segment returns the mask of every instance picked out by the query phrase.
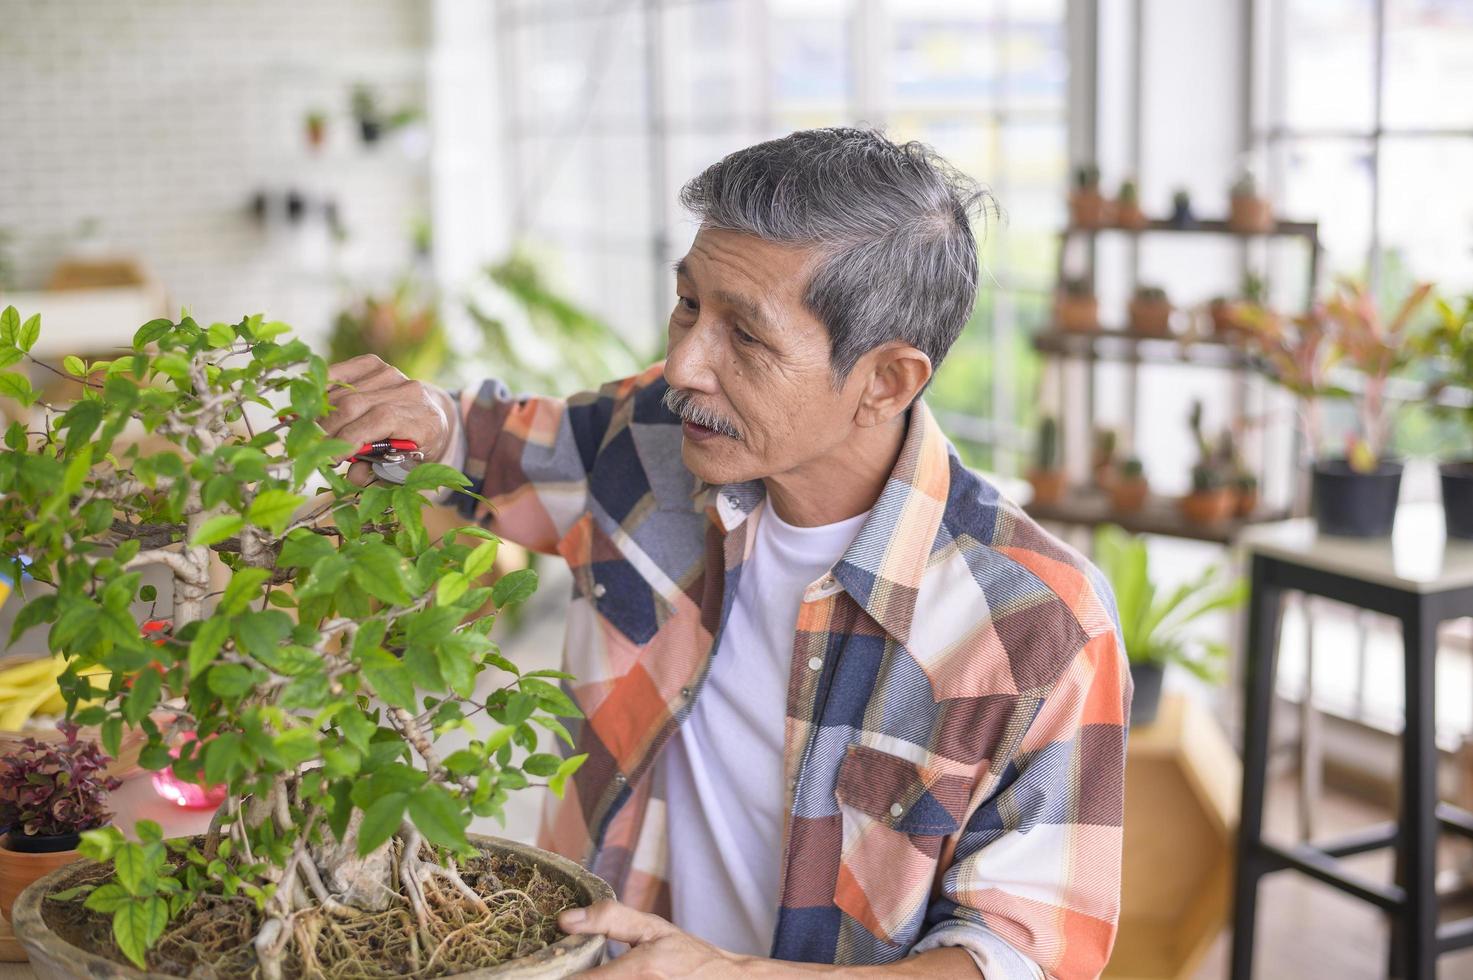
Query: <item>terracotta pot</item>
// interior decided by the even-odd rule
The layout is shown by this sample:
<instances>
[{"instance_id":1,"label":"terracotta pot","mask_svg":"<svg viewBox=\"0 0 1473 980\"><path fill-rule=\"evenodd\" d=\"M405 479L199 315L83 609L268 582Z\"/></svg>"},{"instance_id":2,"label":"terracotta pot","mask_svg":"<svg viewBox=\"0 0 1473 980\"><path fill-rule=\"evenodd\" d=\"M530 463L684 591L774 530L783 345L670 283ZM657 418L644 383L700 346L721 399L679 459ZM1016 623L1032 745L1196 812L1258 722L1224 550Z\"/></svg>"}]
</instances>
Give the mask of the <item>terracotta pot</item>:
<instances>
[{"instance_id":1,"label":"terracotta pot","mask_svg":"<svg viewBox=\"0 0 1473 980\"><path fill-rule=\"evenodd\" d=\"M34 882L58 869L79 859L74 839L70 848L47 851L26 851L12 849L9 845L11 839L8 835L0 845L0 912L7 920L11 919L12 909L21 893Z\"/></svg>"},{"instance_id":2,"label":"terracotta pot","mask_svg":"<svg viewBox=\"0 0 1473 980\"><path fill-rule=\"evenodd\" d=\"M1111 204L1096 190L1088 191L1072 191L1069 197L1069 206L1071 222L1074 226L1082 228L1098 228L1108 226L1110 219Z\"/></svg>"},{"instance_id":3,"label":"terracotta pot","mask_svg":"<svg viewBox=\"0 0 1473 980\"><path fill-rule=\"evenodd\" d=\"M1212 524L1221 522L1231 517L1234 511L1234 495L1229 488L1210 491L1194 491L1181 499L1181 511L1189 521L1199 524Z\"/></svg>"},{"instance_id":4,"label":"terracotta pot","mask_svg":"<svg viewBox=\"0 0 1473 980\"><path fill-rule=\"evenodd\" d=\"M1115 206L1114 220L1117 227L1132 230L1140 230L1146 228L1149 224L1149 219L1137 203L1127 204L1121 204L1117 202Z\"/></svg>"},{"instance_id":5,"label":"terracotta pot","mask_svg":"<svg viewBox=\"0 0 1473 980\"><path fill-rule=\"evenodd\" d=\"M1133 332L1155 336L1169 336L1171 332L1170 319L1173 308L1169 302L1157 300L1144 300L1133 298L1129 304L1129 315L1130 325Z\"/></svg>"},{"instance_id":6,"label":"terracotta pot","mask_svg":"<svg viewBox=\"0 0 1473 980\"><path fill-rule=\"evenodd\" d=\"M1251 196L1235 195L1230 199L1229 228L1234 232L1250 234L1259 234L1271 231L1276 227L1271 202L1265 198Z\"/></svg>"},{"instance_id":7,"label":"terracotta pot","mask_svg":"<svg viewBox=\"0 0 1473 980\"><path fill-rule=\"evenodd\" d=\"M1248 490L1236 489L1233 491L1234 501L1234 514L1239 517L1249 517L1257 507L1259 500L1259 494L1257 489Z\"/></svg>"},{"instance_id":8,"label":"terracotta pot","mask_svg":"<svg viewBox=\"0 0 1473 980\"><path fill-rule=\"evenodd\" d=\"M1238 328L1235 318L1236 312L1236 303L1228 301L1214 301L1209 304L1208 309L1211 318L1213 333L1220 338L1230 336L1237 332Z\"/></svg>"},{"instance_id":9,"label":"terracotta pot","mask_svg":"<svg viewBox=\"0 0 1473 980\"><path fill-rule=\"evenodd\" d=\"M1030 471L1027 478L1033 490L1033 503L1044 505L1054 505L1062 499L1066 486L1066 477L1062 470L1043 471L1035 469Z\"/></svg>"},{"instance_id":10,"label":"terracotta pot","mask_svg":"<svg viewBox=\"0 0 1473 980\"><path fill-rule=\"evenodd\" d=\"M1112 508L1119 513L1133 513L1141 510L1149 496L1149 482L1143 478L1137 478L1130 480L1116 481L1110 489Z\"/></svg>"},{"instance_id":11,"label":"terracotta pot","mask_svg":"<svg viewBox=\"0 0 1473 980\"><path fill-rule=\"evenodd\" d=\"M167 975L145 972L72 945L50 930L40 914L45 895L68 888L78 872L92 864L88 861L73 868L59 868L38 881L18 898L12 923L16 935L28 953L37 980L72 980L78 976L111 980L169 980ZM566 936L547 947L513 962L453 975L468 980L554 980L587 971L603 961L606 937L595 935ZM607 883L570 860L526 844L471 834L470 839L486 852L536 864L543 875L572 889L580 906L615 896Z\"/></svg>"},{"instance_id":12,"label":"terracotta pot","mask_svg":"<svg viewBox=\"0 0 1473 980\"><path fill-rule=\"evenodd\" d=\"M1055 320L1059 329L1072 332L1092 332L1099 329L1098 310L1098 301L1094 296L1080 297L1061 295L1055 301Z\"/></svg>"}]
</instances>

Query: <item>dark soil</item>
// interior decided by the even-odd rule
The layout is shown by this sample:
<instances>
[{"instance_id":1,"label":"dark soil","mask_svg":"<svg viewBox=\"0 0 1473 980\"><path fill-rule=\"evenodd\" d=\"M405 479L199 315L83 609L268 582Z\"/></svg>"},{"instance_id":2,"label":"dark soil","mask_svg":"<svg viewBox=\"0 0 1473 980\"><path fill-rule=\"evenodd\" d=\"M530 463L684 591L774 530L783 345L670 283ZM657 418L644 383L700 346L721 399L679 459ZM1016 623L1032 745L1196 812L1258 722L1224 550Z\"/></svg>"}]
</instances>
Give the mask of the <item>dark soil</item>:
<instances>
[{"instance_id":1,"label":"dark soil","mask_svg":"<svg viewBox=\"0 0 1473 980\"><path fill-rule=\"evenodd\" d=\"M428 938L420 932L407 902L345 922L314 909L300 915L285 962L286 977L344 980L390 977L434 978L492 966L533 953L563 937L555 918L563 909L579 904L572 888L543 876L537 868L510 858L485 855L466 861L460 877L487 902L492 914L487 917L447 888L428 885L433 914ZM204 896L172 922L148 956L149 971L196 980L244 980L260 976L252 941L263 919L250 899ZM43 919L60 937L79 948L131 966L113 940L111 917L87 910L79 901L46 901ZM106 881L112 876L111 868L94 866L68 883L66 887Z\"/></svg>"}]
</instances>

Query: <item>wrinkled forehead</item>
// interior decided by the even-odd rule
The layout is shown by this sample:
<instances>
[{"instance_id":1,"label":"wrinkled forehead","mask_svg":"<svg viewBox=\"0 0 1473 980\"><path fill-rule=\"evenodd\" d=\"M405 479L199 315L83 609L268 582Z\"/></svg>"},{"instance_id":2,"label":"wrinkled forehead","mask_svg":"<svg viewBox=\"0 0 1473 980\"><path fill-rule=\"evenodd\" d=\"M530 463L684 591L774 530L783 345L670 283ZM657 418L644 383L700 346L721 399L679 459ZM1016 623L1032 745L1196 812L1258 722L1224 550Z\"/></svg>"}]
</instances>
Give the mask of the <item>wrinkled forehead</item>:
<instances>
[{"instance_id":1,"label":"wrinkled forehead","mask_svg":"<svg viewBox=\"0 0 1473 980\"><path fill-rule=\"evenodd\" d=\"M749 234L702 226L688 252L675 266L677 277L695 289L703 302L718 302L753 317L760 315L765 319L787 319L799 314L811 317L803 301L819 255L816 249L768 241Z\"/></svg>"}]
</instances>

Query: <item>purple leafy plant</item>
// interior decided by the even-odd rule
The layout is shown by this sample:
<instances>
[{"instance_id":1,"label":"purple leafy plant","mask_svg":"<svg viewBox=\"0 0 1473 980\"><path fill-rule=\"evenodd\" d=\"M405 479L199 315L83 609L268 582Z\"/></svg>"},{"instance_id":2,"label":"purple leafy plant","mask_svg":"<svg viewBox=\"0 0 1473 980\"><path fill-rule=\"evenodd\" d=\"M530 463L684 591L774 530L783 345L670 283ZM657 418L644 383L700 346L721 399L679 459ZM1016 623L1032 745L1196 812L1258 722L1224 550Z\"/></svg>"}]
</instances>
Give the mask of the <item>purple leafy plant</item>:
<instances>
[{"instance_id":1,"label":"purple leafy plant","mask_svg":"<svg viewBox=\"0 0 1473 980\"><path fill-rule=\"evenodd\" d=\"M0 761L0 827L29 836L52 836L78 833L108 825L112 815L107 806L107 793L120 785L120 780L103 774L109 760L94 741L78 739L78 726L62 722L59 727L65 736L65 742L47 742L29 737L21 742L21 750Z\"/></svg>"}]
</instances>

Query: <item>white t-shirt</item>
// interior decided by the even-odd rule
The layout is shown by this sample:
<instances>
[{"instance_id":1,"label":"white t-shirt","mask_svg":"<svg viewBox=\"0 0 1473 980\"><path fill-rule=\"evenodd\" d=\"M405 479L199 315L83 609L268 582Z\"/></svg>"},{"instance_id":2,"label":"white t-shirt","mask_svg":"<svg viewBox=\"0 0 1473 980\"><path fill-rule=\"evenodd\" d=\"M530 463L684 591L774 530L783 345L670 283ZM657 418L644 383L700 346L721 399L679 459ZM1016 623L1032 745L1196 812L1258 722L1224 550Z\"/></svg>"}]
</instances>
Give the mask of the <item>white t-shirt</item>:
<instances>
[{"instance_id":1,"label":"white t-shirt","mask_svg":"<svg viewBox=\"0 0 1473 980\"><path fill-rule=\"evenodd\" d=\"M769 503L748 518L757 522L752 552L742 566L734 600L711 667L691 714L667 745L656 767L666 799L673 924L727 951L764 957L770 953L778 905L784 794L783 755L787 692L797 619L805 589L831 569L857 535L868 513L820 527L796 527L783 522Z\"/></svg>"}]
</instances>

